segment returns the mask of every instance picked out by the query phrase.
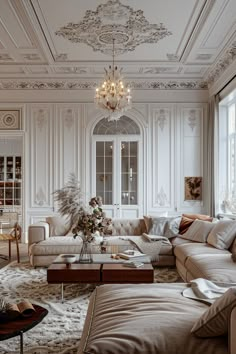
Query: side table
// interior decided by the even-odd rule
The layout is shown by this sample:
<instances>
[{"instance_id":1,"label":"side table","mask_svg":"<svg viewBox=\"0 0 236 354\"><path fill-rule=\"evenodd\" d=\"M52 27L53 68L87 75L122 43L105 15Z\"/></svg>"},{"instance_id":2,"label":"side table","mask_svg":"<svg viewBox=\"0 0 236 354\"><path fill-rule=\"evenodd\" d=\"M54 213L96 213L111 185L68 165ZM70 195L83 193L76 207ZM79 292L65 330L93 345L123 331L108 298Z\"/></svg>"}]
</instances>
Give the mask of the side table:
<instances>
[{"instance_id":1,"label":"side table","mask_svg":"<svg viewBox=\"0 0 236 354\"><path fill-rule=\"evenodd\" d=\"M44 317L48 314L48 310L40 306L32 304L34 305L35 311L32 316L28 317L20 317L14 320L8 322L2 323L0 323L0 341L2 341L20 335L20 354L23 354L23 333L28 331L29 330L34 327L42 321Z\"/></svg>"}]
</instances>

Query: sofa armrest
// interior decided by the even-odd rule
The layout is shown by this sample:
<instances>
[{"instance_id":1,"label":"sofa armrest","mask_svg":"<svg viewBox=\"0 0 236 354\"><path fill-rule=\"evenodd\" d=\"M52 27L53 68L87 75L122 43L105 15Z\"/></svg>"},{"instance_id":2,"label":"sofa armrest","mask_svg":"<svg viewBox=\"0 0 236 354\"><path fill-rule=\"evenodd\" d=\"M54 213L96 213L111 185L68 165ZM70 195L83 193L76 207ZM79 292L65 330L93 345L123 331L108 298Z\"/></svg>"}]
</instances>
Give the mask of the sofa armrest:
<instances>
[{"instance_id":1,"label":"sofa armrest","mask_svg":"<svg viewBox=\"0 0 236 354\"><path fill-rule=\"evenodd\" d=\"M49 227L48 223L44 222L39 222L41 223L37 223L29 225L28 230L28 240L29 246L34 243L37 243L41 241L45 240L49 238Z\"/></svg>"},{"instance_id":2,"label":"sofa armrest","mask_svg":"<svg viewBox=\"0 0 236 354\"><path fill-rule=\"evenodd\" d=\"M236 352L236 339L235 335L236 327L236 305L231 312L231 314L229 326L229 354L235 354Z\"/></svg>"}]
</instances>

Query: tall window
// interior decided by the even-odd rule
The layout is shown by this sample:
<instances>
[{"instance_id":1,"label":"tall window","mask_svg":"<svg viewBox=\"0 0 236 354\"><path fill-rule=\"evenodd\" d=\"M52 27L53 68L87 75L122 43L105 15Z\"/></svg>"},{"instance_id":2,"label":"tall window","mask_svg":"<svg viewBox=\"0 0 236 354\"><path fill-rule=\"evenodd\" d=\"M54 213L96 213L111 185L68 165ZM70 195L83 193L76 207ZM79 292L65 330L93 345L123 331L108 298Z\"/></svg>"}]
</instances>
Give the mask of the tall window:
<instances>
[{"instance_id":1,"label":"tall window","mask_svg":"<svg viewBox=\"0 0 236 354\"><path fill-rule=\"evenodd\" d=\"M231 93L220 102L219 109L219 211L226 213L236 213L236 90Z\"/></svg>"},{"instance_id":2,"label":"tall window","mask_svg":"<svg viewBox=\"0 0 236 354\"><path fill-rule=\"evenodd\" d=\"M235 103L234 103L230 105L229 104L228 111L228 190L231 197L234 198L236 197L236 118Z\"/></svg>"}]
</instances>

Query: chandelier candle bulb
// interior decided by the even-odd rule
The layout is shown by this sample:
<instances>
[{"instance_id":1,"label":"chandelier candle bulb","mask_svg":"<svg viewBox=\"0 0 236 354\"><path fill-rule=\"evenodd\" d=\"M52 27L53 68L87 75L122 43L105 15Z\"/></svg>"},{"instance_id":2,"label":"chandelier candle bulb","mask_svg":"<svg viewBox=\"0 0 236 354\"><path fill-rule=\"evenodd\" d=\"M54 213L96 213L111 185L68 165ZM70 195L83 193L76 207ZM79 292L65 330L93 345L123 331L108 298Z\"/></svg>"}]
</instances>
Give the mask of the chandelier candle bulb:
<instances>
[{"instance_id":1,"label":"chandelier candle bulb","mask_svg":"<svg viewBox=\"0 0 236 354\"><path fill-rule=\"evenodd\" d=\"M125 86L122 80L121 74L121 70L118 70L117 66L114 65L114 58L115 54L114 45L114 38L113 40L113 63L111 67L110 65L108 70L105 69L106 76L105 80L100 89L98 88L96 89L95 102L99 108L102 108L106 113L105 117L108 118L108 121L117 120L122 116L125 111L131 108L131 99L130 88L126 87Z\"/></svg>"}]
</instances>

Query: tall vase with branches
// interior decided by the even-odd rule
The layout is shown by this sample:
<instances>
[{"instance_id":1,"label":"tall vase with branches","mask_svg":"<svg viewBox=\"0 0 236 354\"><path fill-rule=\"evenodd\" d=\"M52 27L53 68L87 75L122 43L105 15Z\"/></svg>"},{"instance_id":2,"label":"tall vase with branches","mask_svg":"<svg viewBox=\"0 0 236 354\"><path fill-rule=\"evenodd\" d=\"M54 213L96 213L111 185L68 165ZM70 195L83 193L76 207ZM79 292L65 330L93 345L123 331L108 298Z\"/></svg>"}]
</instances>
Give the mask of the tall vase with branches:
<instances>
[{"instance_id":1,"label":"tall vase with branches","mask_svg":"<svg viewBox=\"0 0 236 354\"><path fill-rule=\"evenodd\" d=\"M57 203L58 207L58 211L60 215L65 217L70 220L70 225L71 229L74 225L76 225L79 219L81 214L83 213L85 208L83 199L83 195L81 191L80 183L77 179L74 173L70 173L68 180L64 187L53 192L53 196L54 194L54 199Z\"/></svg>"}]
</instances>

